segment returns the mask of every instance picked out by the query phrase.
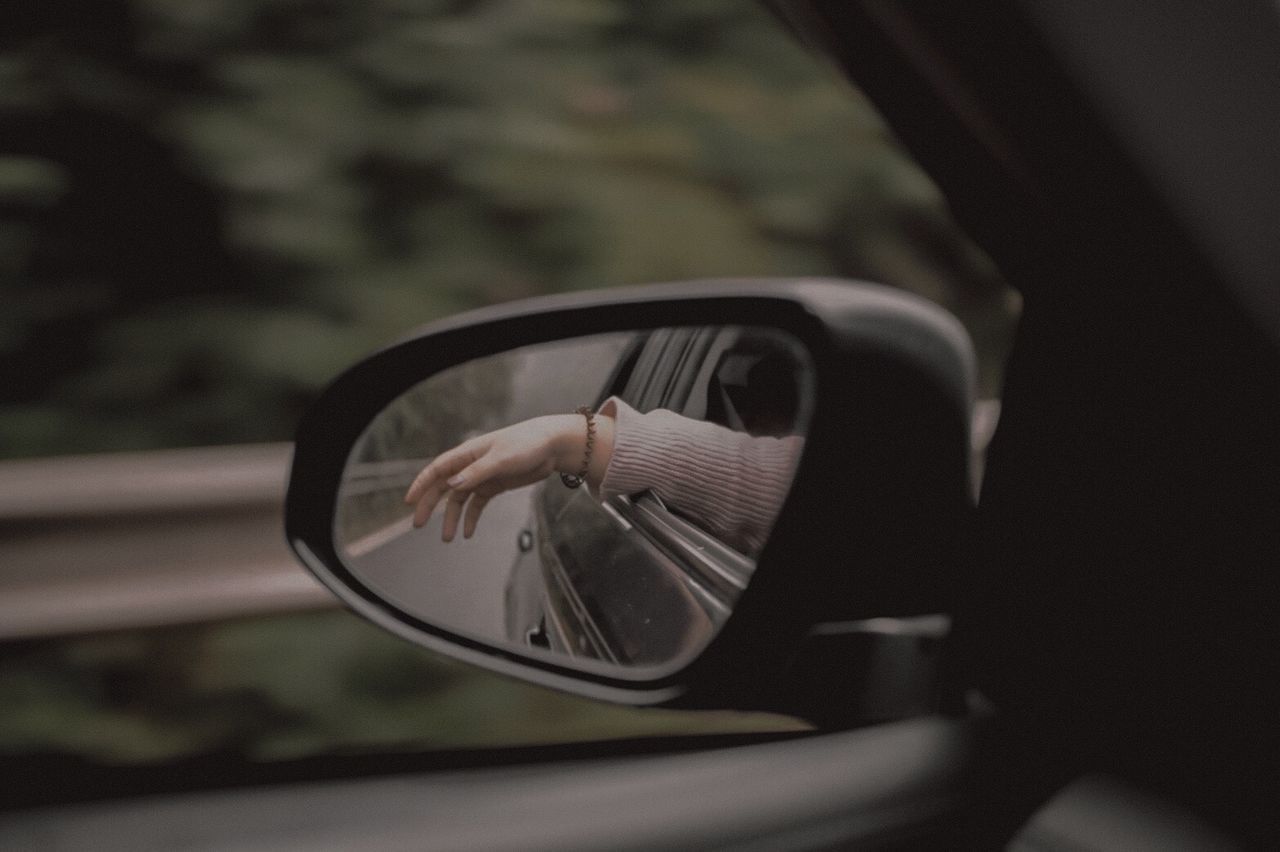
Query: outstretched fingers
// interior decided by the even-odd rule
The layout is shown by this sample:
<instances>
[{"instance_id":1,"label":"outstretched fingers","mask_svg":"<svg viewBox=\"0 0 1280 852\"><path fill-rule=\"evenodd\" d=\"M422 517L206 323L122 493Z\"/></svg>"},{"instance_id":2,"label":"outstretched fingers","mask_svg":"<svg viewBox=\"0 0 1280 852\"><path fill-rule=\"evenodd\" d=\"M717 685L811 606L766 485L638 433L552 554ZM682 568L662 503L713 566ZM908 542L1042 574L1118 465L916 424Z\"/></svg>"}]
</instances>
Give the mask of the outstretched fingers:
<instances>
[{"instance_id":1,"label":"outstretched fingers","mask_svg":"<svg viewBox=\"0 0 1280 852\"><path fill-rule=\"evenodd\" d=\"M535 419L472 439L438 456L419 473L405 494L405 502L414 506L413 521L415 527L424 526L443 500L445 513L442 524L442 538L447 542L454 540L461 521L465 538L473 536L481 514L490 499L503 491L530 484L554 471L553 422L548 425L547 418Z\"/></svg>"},{"instance_id":2,"label":"outstretched fingers","mask_svg":"<svg viewBox=\"0 0 1280 852\"><path fill-rule=\"evenodd\" d=\"M446 480L475 459L469 441L460 445L437 456L418 473L405 495L405 503L413 503L420 499L428 490L439 482Z\"/></svg>"},{"instance_id":3,"label":"outstretched fingers","mask_svg":"<svg viewBox=\"0 0 1280 852\"><path fill-rule=\"evenodd\" d=\"M414 508L413 521L414 527L421 527L427 523L443 495L447 492L446 488L434 485L420 496Z\"/></svg>"},{"instance_id":4,"label":"outstretched fingers","mask_svg":"<svg viewBox=\"0 0 1280 852\"><path fill-rule=\"evenodd\" d=\"M447 543L453 541L457 534L460 520L464 539L473 538L481 514L492 498L475 493L468 493L453 491L445 502L444 518L442 524L442 540Z\"/></svg>"},{"instance_id":5,"label":"outstretched fingers","mask_svg":"<svg viewBox=\"0 0 1280 852\"><path fill-rule=\"evenodd\" d=\"M464 539L469 539L474 535L480 516L488 502L490 498L477 493L472 496L467 505L464 520L463 533Z\"/></svg>"},{"instance_id":6,"label":"outstretched fingers","mask_svg":"<svg viewBox=\"0 0 1280 852\"><path fill-rule=\"evenodd\" d=\"M403 498L407 504L415 505L413 521L415 527L422 527L433 513L439 501L451 488L450 482L458 473L474 463L479 452L471 442L467 442L438 456L419 473Z\"/></svg>"},{"instance_id":7,"label":"outstretched fingers","mask_svg":"<svg viewBox=\"0 0 1280 852\"><path fill-rule=\"evenodd\" d=\"M500 472L501 465L492 461L489 456L480 458L451 477L445 483L450 490L446 503L446 512L443 523L442 537L445 542L451 542L456 535L458 524L462 518L463 506L467 508L464 530L464 538L470 538L473 534L481 512L491 497L493 489L484 487ZM484 495L478 493L478 489L485 491Z\"/></svg>"}]
</instances>

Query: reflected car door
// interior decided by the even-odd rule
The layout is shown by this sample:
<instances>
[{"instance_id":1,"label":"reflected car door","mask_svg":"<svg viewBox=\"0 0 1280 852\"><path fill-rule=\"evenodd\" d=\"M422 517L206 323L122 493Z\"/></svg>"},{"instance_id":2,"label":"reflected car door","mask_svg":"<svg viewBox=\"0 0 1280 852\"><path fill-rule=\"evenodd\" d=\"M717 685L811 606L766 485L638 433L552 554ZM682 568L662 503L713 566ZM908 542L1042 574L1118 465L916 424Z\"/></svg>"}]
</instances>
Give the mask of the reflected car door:
<instances>
[{"instance_id":1,"label":"reflected car door","mask_svg":"<svg viewBox=\"0 0 1280 852\"><path fill-rule=\"evenodd\" d=\"M508 635L515 640L573 655L626 665L658 664L676 659L712 626L709 614L681 578L685 572L623 513L630 514L630 500L622 497L602 504L585 489L567 489L553 479L539 488L533 500L526 548L514 566L507 593ZM688 362L701 331L683 329L660 329L638 338L636 345L623 355L613 378L602 390L595 407L614 395L645 411L659 406Z\"/></svg>"},{"instance_id":2,"label":"reflected car door","mask_svg":"<svg viewBox=\"0 0 1280 852\"><path fill-rule=\"evenodd\" d=\"M666 664L693 650L724 621L754 568L754 555L740 552L667 505L653 492L613 496L602 503L584 489L569 490L552 481L540 488L531 511L529 546L516 565L508 590L508 627L511 638L570 654L627 665ZM743 431L792 434L799 423L793 374L767 387L769 344L737 328L679 328L654 331L626 357L597 404L614 395L643 413L660 407ZM770 404L752 404L751 391ZM755 367L754 386L746 377Z\"/></svg>"}]
</instances>

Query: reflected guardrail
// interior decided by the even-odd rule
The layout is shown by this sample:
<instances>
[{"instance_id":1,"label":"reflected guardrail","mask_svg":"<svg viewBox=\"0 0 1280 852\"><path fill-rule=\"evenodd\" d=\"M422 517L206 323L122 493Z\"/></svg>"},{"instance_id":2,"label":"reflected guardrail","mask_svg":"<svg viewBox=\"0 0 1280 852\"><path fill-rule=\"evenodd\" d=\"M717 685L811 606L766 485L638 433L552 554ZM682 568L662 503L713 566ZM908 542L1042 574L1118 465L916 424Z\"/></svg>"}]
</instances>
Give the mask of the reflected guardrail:
<instances>
[{"instance_id":1,"label":"reflected guardrail","mask_svg":"<svg viewBox=\"0 0 1280 852\"><path fill-rule=\"evenodd\" d=\"M269 444L159 451L0 462L0 641L96 631L197 622L254 614L332 607L338 602L296 562L284 541L282 510L291 444ZM422 467L423 459L364 466L349 485L359 490L402 484ZM976 472L999 417L999 401L983 400L975 408L973 436ZM405 523L380 533L393 538L404 532Z\"/></svg>"},{"instance_id":2,"label":"reflected guardrail","mask_svg":"<svg viewBox=\"0 0 1280 852\"><path fill-rule=\"evenodd\" d=\"M422 458L375 462L363 462L349 465L345 471L341 488L341 496L354 496L386 490L399 490L402 494L431 459Z\"/></svg>"}]
</instances>

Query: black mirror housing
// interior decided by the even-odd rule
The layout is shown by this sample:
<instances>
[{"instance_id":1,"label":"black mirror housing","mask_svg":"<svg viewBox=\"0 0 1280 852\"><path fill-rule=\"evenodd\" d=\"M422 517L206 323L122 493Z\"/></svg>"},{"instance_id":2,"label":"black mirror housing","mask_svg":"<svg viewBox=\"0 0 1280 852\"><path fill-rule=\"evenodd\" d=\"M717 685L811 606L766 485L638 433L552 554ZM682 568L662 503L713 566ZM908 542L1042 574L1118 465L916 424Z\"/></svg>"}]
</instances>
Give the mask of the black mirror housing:
<instances>
[{"instance_id":1,"label":"black mirror housing","mask_svg":"<svg viewBox=\"0 0 1280 852\"><path fill-rule=\"evenodd\" d=\"M950 612L958 589L957 536L972 506L969 429L975 382L974 354L962 326L946 312L916 297L876 285L831 279L756 279L689 282L541 298L468 313L426 327L348 369L327 388L299 426L285 507L288 543L306 567L354 611L416 644L492 670L588 697L630 704L797 712L793 677L814 636L830 632L830 625L867 619ZM785 332L807 348L815 374L815 402L806 444L788 496L748 584L722 628L700 654L673 672L635 677L574 669L542 655L482 642L401 610L350 572L334 547L335 508L345 461L371 419L407 388L444 369L505 350L574 337L627 330L722 324L761 327Z\"/></svg>"}]
</instances>

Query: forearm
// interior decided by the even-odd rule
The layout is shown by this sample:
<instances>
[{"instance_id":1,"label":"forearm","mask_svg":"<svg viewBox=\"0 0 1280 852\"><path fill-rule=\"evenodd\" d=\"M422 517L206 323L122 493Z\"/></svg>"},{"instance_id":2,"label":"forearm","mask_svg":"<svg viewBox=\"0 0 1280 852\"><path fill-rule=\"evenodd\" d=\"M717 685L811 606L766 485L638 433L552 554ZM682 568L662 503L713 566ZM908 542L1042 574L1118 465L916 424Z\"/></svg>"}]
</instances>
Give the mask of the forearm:
<instances>
[{"instance_id":1,"label":"forearm","mask_svg":"<svg viewBox=\"0 0 1280 852\"><path fill-rule=\"evenodd\" d=\"M603 496L651 490L704 527L739 548L751 553L761 547L790 487L794 468L803 446L802 437L773 438L757 437L662 410L642 415L613 398L600 411L616 416L614 443L610 453L611 462L601 483Z\"/></svg>"}]
</instances>

